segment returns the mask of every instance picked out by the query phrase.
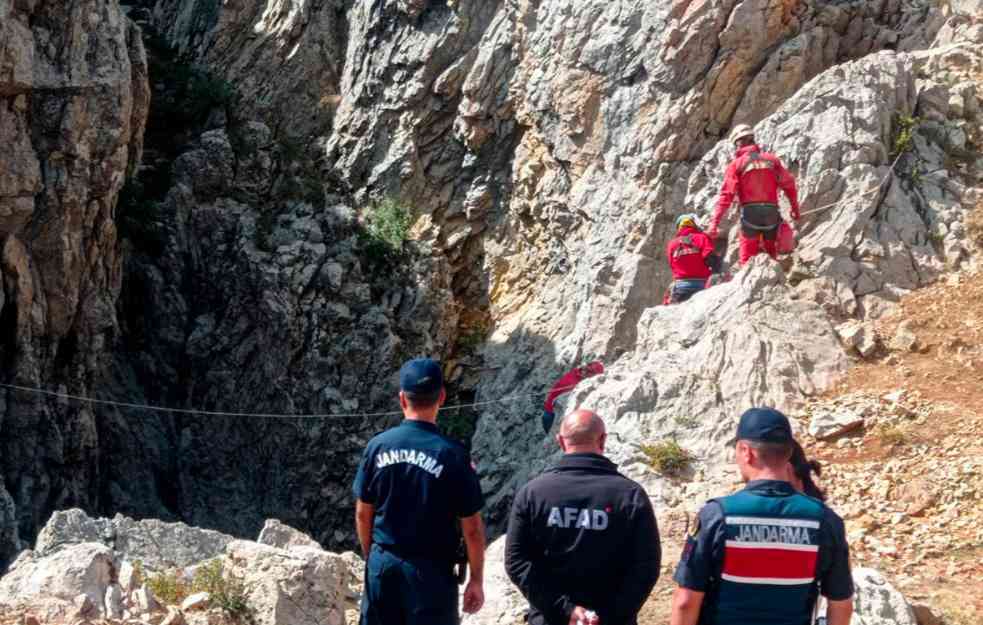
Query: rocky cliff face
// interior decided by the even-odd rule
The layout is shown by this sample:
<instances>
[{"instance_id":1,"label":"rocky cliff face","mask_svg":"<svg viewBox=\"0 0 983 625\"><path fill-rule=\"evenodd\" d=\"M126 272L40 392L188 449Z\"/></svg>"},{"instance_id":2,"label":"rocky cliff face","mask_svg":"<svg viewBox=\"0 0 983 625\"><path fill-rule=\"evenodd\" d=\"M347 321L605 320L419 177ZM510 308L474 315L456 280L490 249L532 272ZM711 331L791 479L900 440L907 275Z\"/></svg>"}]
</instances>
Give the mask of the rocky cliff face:
<instances>
[{"instance_id":1,"label":"rocky cliff face","mask_svg":"<svg viewBox=\"0 0 983 625\"><path fill-rule=\"evenodd\" d=\"M516 485L550 459L536 419L545 386L571 365L599 357L610 374L583 387L572 400L606 410L621 440L614 451L666 506L694 501L725 480L718 461L735 412L753 401L789 405L823 388L847 361L832 328L844 320L877 317L901 294L972 258L963 215L979 198L979 44L983 39L978 1L935 6L913 0L849 2L739 0L675 2L421 1L142 0L132 11L167 46L229 83L239 95L168 138L171 152L151 163L157 184L138 233L128 235L125 255L98 246L86 257L96 268L110 262L115 278L78 291L93 299L58 317L67 295L46 308L4 307L28 320L69 318L80 327L111 329L64 342L57 323L29 333L45 350L9 352L38 366L34 382L135 401L234 412L382 412L393 409L394 371L404 357L426 353L444 358L456 387L478 392L479 400L516 397L483 411L473 445L495 520L500 520ZM62 448L89 450L38 464L36 485L18 456L4 456L7 488L23 533L29 537L46 511L72 503L142 516L177 518L243 535L255 533L264 518L279 515L331 548L350 543L348 485L361 444L388 419L262 420L65 407L56 419ZM661 253L675 214L709 211L729 150L721 140L735 123L755 123L759 138L785 160L799 179L804 210L841 202L804 219L800 249L786 272L758 265L686 308L655 310L669 276ZM414 209L413 240L397 261L378 262L365 242L366 217L387 197ZM675 435L698 454L696 481L684 487L659 479L639 462L638 445ZM129 114L113 125L128 157L137 150ZM100 23L75 21L74 41L101 41ZM47 484L69 475L79 487L51 490ZM39 138L41 112L22 122ZM33 203L46 196L36 185L25 192ZM97 442L87 434L86 424L99 424ZM4 266L9 303L14 275ZM111 207L120 179L104 195ZM147 136L168 135L166 124Z\"/></svg>"},{"instance_id":2,"label":"rocky cliff face","mask_svg":"<svg viewBox=\"0 0 983 625\"><path fill-rule=\"evenodd\" d=\"M116 196L126 177L139 163L149 96L144 50L138 30L123 16L116 1L88 0L69 2L0 2L0 141L5 147L0 168L0 225L3 282L2 307L3 331L0 340L5 382L82 393L92 392L107 365L107 354L118 333L114 309L122 278L122 262L113 215ZM55 507L97 504L102 476L102 443L99 419L90 408L4 389L0 406L0 569L19 548L19 527L27 538Z\"/></svg>"},{"instance_id":3,"label":"rocky cliff face","mask_svg":"<svg viewBox=\"0 0 983 625\"><path fill-rule=\"evenodd\" d=\"M518 393L534 395L483 413L473 445L496 518L502 519L514 488L542 466L552 449L535 418L539 396L533 396L570 365L599 357L609 364L609 374L583 387L570 402L607 410L622 438L630 448L676 436L696 449L704 470L717 467L735 415L752 403L765 402L787 407L824 387L831 378L822 373L837 363L835 341L819 340L801 327L770 321L758 328L780 328L782 345L771 343L767 332L742 333L750 318L718 325L709 322L718 308L714 295L667 313L655 324L649 308L657 304L667 279L662 249L669 236L667 219L686 210L709 214L730 152L710 121L686 135L687 125L719 110L728 96L705 90L718 82L688 83L677 77L671 85L690 85L694 91L656 97L664 109L650 118L638 118L640 95L623 102L614 96L600 99L609 115L593 126L606 131L620 123L620 132L605 135L599 151L579 168L556 167L576 182L568 188L550 184L548 172L533 177L542 184L528 198L538 201L561 187L573 226L554 236L565 251L560 271L534 272L542 251L497 252L492 279L503 279L491 291L495 331L483 352L489 369L480 388L487 397ZM835 65L813 77L800 74L779 103L744 114L738 104L733 118L755 123L759 140L781 155L798 177L805 211L838 202L836 206L806 216L788 281L794 289L788 298L816 302L831 322L880 315L901 293L927 283L945 267L964 262L968 247L961 223L967 209L975 205L980 184L978 155L961 141L968 128L979 128L979 118L933 113L934 103L961 94L981 63L972 41L980 36L979 23L956 14L925 52L885 51ZM552 134L546 154L586 155L567 138L580 136L577 123L548 107L541 126ZM733 67L720 82L752 95L756 74L767 85L783 84L776 74L754 73L762 68L795 66L761 59L778 51L772 46L739 74ZM741 13L754 3L740 3L732 15L698 40L725 42L760 16ZM681 112L664 132L676 133L676 139L650 134L686 100L687 93L704 108ZM666 479L649 484L656 492L669 490L668 505L687 501ZM924 117L912 140L899 145L902 126L909 117ZM768 20L739 43L741 54L758 46ZM545 88L551 103L568 96L570 79ZM608 22L597 22L592 37L583 37L583 54L603 38ZM767 316L781 318L782 298L771 293L751 298L772 301ZM709 55L711 76L717 64L738 62L722 48ZM670 58L683 44L672 38L663 43L659 59ZM693 501L705 497L708 474L690 486ZM682 337L708 341L707 351L690 352ZM650 339L675 331L679 342L651 345ZM867 194L884 179L899 152L904 152L881 191ZM920 33L934 33L932 11L927 11ZM785 361L800 349L809 350L798 366ZM681 22L703 6L694 3L682 9ZM779 7L772 3L760 11L779 18ZM914 39L899 39L892 47L918 46ZM776 48L802 50L802 39ZM823 16L833 7L817 4L811 8ZM510 260L517 260L514 282L508 277ZM582 89L571 101L590 101ZM631 112L613 114L619 102ZM649 148L639 149L638 141L646 136ZM803 57L819 64L815 55L802 51ZM607 66L620 72L626 61Z\"/></svg>"}]
</instances>

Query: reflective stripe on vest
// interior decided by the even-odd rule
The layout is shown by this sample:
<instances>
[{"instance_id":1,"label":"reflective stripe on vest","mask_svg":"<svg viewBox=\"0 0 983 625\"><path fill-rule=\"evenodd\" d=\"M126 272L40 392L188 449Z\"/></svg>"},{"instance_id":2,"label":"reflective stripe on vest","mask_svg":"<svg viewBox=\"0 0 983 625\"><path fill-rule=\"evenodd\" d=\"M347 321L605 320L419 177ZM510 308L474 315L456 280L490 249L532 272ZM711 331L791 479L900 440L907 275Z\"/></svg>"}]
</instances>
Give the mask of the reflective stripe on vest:
<instances>
[{"instance_id":1,"label":"reflective stripe on vest","mask_svg":"<svg viewBox=\"0 0 983 625\"><path fill-rule=\"evenodd\" d=\"M749 171L764 169L770 170L775 178L776 185L780 186L781 181L781 177L775 170L775 163L769 159L762 158L759 152L752 152L747 155L747 160L740 170L741 175Z\"/></svg>"},{"instance_id":2,"label":"reflective stripe on vest","mask_svg":"<svg viewBox=\"0 0 983 625\"><path fill-rule=\"evenodd\" d=\"M746 490L719 500L724 512L726 542L719 584L715 598L715 613L708 621L716 625L747 625L751 623L768 623L778 625L800 625L809 622L817 592L816 580L820 542L820 532L824 511L822 504L803 495L770 496Z\"/></svg>"}]
</instances>

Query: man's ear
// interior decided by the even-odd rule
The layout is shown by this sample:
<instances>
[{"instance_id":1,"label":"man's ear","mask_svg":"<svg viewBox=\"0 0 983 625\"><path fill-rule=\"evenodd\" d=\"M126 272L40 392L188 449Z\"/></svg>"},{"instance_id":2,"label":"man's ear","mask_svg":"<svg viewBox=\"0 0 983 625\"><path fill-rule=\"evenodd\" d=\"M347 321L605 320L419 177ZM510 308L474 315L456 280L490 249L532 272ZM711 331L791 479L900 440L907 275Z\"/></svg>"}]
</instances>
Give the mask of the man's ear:
<instances>
[{"instance_id":1,"label":"man's ear","mask_svg":"<svg viewBox=\"0 0 983 625\"><path fill-rule=\"evenodd\" d=\"M566 448L565 443L563 438L560 434L556 434L558 435L555 435L555 439L557 442L562 451L566 452Z\"/></svg>"},{"instance_id":2,"label":"man's ear","mask_svg":"<svg viewBox=\"0 0 983 625\"><path fill-rule=\"evenodd\" d=\"M599 441L599 448L601 453L603 454L605 450L605 448L607 437L607 433L605 432L600 436Z\"/></svg>"},{"instance_id":3,"label":"man's ear","mask_svg":"<svg viewBox=\"0 0 983 625\"><path fill-rule=\"evenodd\" d=\"M446 389L442 387L439 395L437 404L438 408L444 404L446 400Z\"/></svg>"},{"instance_id":4,"label":"man's ear","mask_svg":"<svg viewBox=\"0 0 983 625\"><path fill-rule=\"evenodd\" d=\"M404 392L400 390L399 395L399 402L401 408L404 412L408 410L409 406Z\"/></svg>"},{"instance_id":5,"label":"man's ear","mask_svg":"<svg viewBox=\"0 0 983 625\"><path fill-rule=\"evenodd\" d=\"M749 464L749 460L748 453L750 448L745 441L737 441L735 448L735 461L741 462L745 464Z\"/></svg>"}]
</instances>

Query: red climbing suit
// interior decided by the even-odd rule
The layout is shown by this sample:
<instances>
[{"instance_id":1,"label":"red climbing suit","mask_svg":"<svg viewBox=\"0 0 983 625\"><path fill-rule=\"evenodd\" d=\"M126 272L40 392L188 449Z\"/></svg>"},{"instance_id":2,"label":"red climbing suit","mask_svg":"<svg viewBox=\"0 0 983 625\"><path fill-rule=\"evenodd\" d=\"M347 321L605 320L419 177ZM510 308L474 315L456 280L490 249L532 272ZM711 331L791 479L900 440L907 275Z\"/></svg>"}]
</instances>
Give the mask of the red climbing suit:
<instances>
[{"instance_id":1,"label":"red climbing suit","mask_svg":"<svg viewBox=\"0 0 983 625\"><path fill-rule=\"evenodd\" d=\"M581 367L575 367L558 379L547 395L544 405L545 412L553 413L554 404L558 397L569 392L578 384L585 379L604 373L604 367L602 363L598 361L593 361Z\"/></svg>"},{"instance_id":2,"label":"red climbing suit","mask_svg":"<svg viewBox=\"0 0 983 625\"><path fill-rule=\"evenodd\" d=\"M707 257L714 253L713 240L697 228L686 226L679 230L678 235L667 244L667 255L674 280L702 279L710 278L711 270L706 263Z\"/></svg>"},{"instance_id":3,"label":"red climbing suit","mask_svg":"<svg viewBox=\"0 0 983 625\"><path fill-rule=\"evenodd\" d=\"M799 220L799 206L794 178L784 167L776 155L764 152L756 145L749 145L738 149L736 157L727 168L723 185L720 192L718 203L709 231L710 238L716 238L720 223L731 207L736 196L741 206L752 204L771 204L778 205L778 192L780 188L790 202L792 219ZM759 243L763 243L764 251L774 258L777 254L776 239L764 240L760 237L746 236L742 230L740 256L740 260L742 264L761 251Z\"/></svg>"}]
</instances>

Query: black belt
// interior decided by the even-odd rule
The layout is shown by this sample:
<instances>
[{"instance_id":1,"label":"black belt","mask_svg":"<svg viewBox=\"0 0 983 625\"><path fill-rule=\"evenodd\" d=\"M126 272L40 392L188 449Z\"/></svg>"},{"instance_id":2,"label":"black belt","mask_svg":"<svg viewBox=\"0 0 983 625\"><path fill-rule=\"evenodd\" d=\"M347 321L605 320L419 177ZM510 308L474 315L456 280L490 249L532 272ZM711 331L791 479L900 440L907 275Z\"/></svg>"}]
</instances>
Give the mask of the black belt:
<instances>
[{"instance_id":1,"label":"black belt","mask_svg":"<svg viewBox=\"0 0 983 625\"><path fill-rule=\"evenodd\" d=\"M742 225L751 230L766 232L774 230L781 224L781 217L778 205L771 203L749 203L742 205L741 218ZM763 209L767 215L758 215L759 221L762 216L767 221L774 219L774 223L765 224L752 222L748 218L748 213L758 211Z\"/></svg>"}]
</instances>

